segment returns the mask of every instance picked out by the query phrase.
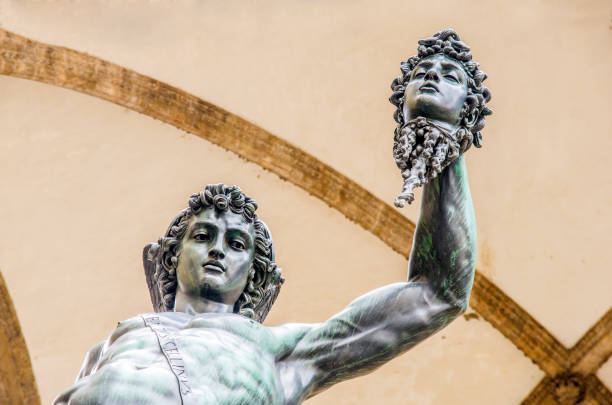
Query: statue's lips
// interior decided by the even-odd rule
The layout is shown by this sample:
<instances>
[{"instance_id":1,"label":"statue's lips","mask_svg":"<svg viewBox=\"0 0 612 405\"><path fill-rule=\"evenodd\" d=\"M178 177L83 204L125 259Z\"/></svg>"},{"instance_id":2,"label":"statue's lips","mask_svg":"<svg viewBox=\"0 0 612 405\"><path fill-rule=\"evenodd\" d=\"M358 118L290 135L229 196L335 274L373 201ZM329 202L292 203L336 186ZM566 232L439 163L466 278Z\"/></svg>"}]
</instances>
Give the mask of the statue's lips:
<instances>
[{"instance_id":1,"label":"statue's lips","mask_svg":"<svg viewBox=\"0 0 612 405\"><path fill-rule=\"evenodd\" d=\"M439 91L438 87L434 84L431 82L427 82L418 88L422 92L429 92L438 93Z\"/></svg>"},{"instance_id":2,"label":"statue's lips","mask_svg":"<svg viewBox=\"0 0 612 405\"><path fill-rule=\"evenodd\" d=\"M225 270L224 266L219 262L215 261L206 261L202 266L204 269L209 270L215 272L223 273Z\"/></svg>"}]
</instances>

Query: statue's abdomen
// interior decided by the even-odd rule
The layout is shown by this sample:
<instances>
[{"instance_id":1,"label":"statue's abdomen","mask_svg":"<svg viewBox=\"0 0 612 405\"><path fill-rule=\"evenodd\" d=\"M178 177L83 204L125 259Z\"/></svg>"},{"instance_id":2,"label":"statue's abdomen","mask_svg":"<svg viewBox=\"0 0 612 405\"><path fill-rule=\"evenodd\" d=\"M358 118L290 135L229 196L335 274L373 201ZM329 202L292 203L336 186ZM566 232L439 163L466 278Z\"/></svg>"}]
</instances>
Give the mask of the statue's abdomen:
<instances>
[{"instance_id":1,"label":"statue's abdomen","mask_svg":"<svg viewBox=\"0 0 612 405\"><path fill-rule=\"evenodd\" d=\"M79 386L70 397L70 405L91 404L109 405L114 404L178 404L180 400L176 380L160 350L156 338L148 328L142 327L124 334L107 348L93 373L77 384Z\"/></svg>"}]
</instances>

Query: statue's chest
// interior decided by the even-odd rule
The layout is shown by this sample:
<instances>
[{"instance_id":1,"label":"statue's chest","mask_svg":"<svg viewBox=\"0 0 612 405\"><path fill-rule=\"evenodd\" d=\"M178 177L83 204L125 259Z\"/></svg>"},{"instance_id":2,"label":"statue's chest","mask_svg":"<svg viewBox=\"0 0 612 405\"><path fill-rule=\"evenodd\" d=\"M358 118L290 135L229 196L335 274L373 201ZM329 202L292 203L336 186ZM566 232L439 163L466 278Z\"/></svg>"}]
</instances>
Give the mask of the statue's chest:
<instances>
[{"instance_id":1,"label":"statue's chest","mask_svg":"<svg viewBox=\"0 0 612 405\"><path fill-rule=\"evenodd\" d=\"M171 364L178 364L185 367L175 367L176 375L184 380L195 397L200 399L200 403L231 404L271 404L280 403L280 391L277 381L277 375L273 356L264 349L266 342L261 340L263 336L255 336L258 332L249 323L232 325L225 322L218 322L214 319L195 320L179 328L168 328L159 336L161 344L166 346L166 356Z\"/></svg>"},{"instance_id":2,"label":"statue's chest","mask_svg":"<svg viewBox=\"0 0 612 405\"><path fill-rule=\"evenodd\" d=\"M269 354L263 352L252 343L223 333L211 333L220 331L200 330L193 330L188 333L181 333L177 340L180 350L185 353L184 357L186 369L194 383L194 387L201 387L214 388L215 393L220 390L226 393L220 398L241 393L250 393L254 398L265 397L270 399L264 403L275 403L271 399L277 391L276 382L276 372L273 360Z\"/></svg>"}]
</instances>

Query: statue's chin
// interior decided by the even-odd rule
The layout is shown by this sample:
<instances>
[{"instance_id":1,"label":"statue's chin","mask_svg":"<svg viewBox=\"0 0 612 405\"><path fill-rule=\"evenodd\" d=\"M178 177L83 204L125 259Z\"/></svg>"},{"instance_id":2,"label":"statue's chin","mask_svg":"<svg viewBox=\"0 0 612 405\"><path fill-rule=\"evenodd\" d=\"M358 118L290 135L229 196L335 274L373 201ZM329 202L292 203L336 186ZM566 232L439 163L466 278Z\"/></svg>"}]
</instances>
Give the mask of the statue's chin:
<instances>
[{"instance_id":1,"label":"statue's chin","mask_svg":"<svg viewBox=\"0 0 612 405\"><path fill-rule=\"evenodd\" d=\"M463 103L457 108L449 108L448 104L444 102L443 96L436 92L425 92L417 95L411 104L412 104L409 109L409 121L418 117L425 117L431 120L439 121L441 123L445 123L451 126L457 126L459 123L459 116Z\"/></svg>"},{"instance_id":2,"label":"statue's chin","mask_svg":"<svg viewBox=\"0 0 612 405\"><path fill-rule=\"evenodd\" d=\"M203 280L200 290L204 296L215 296L222 293L221 292L223 289L224 284L224 280L221 280L218 276L214 275L207 275Z\"/></svg>"}]
</instances>

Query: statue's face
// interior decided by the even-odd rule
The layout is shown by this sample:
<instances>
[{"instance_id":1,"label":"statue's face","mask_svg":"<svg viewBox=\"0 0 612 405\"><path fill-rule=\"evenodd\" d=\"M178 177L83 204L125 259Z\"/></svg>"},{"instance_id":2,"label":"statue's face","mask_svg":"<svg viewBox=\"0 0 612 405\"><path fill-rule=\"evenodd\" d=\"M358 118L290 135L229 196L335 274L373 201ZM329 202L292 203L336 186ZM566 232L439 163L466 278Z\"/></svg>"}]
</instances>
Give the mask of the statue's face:
<instances>
[{"instance_id":1,"label":"statue's face","mask_svg":"<svg viewBox=\"0 0 612 405\"><path fill-rule=\"evenodd\" d=\"M253 224L246 222L242 215L235 214L228 210L220 212L210 208L204 210L191 218L188 229L182 241L182 249L178 259L177 271L178 289L183 293L192 297L201 297L225 304L232 305L237 301L245 287L254 256L254 238L255 232Z\"/></svg>"},{"instance_id":2,"label":"statue's face","mask_svg":"<svg viewBox=\"0 0 612 405\"><path fill-rule=\"evenodd\" d=\"M460 114L467 96L467 77L461 65L457 62L441 54L437 54L421 60L417 66L412 70L410 79L406 87L404 108L409 120L420 116L444 122L453 126L459 126L461 118Z\"/></svg>"}]
</instances>

